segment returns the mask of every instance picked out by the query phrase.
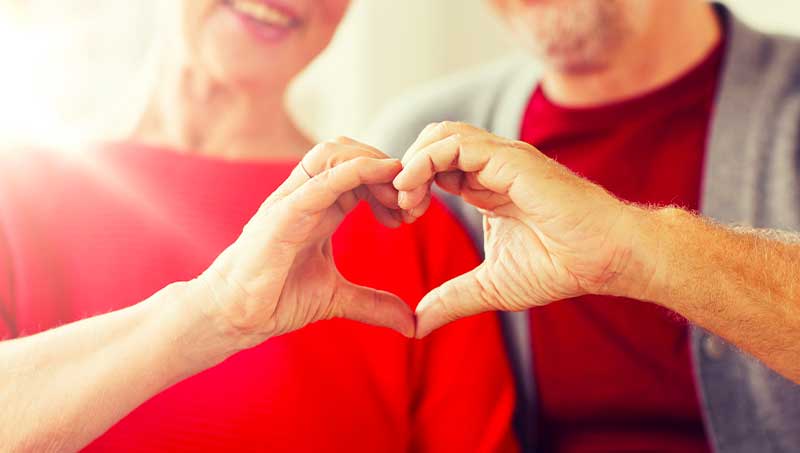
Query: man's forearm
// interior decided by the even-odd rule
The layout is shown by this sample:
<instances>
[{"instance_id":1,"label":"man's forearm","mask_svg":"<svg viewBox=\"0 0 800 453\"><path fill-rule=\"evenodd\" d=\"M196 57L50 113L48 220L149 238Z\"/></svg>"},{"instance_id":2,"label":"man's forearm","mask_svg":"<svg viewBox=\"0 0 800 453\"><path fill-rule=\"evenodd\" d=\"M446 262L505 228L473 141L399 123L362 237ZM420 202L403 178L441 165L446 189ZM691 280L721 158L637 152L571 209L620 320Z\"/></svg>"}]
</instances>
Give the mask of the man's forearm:
<instances>
[{"instance_id":1,"label":"man's forearm","mask_svg":"<svg viewBox=\"0 0 800 453\"><path fill-rule=\"evenodd\" d=\"M222 360L231 352L210 335L214 334L200 311L192 309L191 292L186 290L186 284L176 284L166 288L144 302L125 309L71 324L32 336L0 343L0 444L12 451L74 451L81 448L146 400L171 385Z\"/></svg>"},{"instance_id":2,"label":"man's forearm","mask_svg":"<svg viewBox=\"0 0 800 453\"><path fill-rule=\"evenodd\" d=\"M770 232L723 227L679 209L668 208L654 211L646 211L647 220L643 221L641 248L635 255L650 255L653 273L639 298L657 303L676 311L692 322L721 336L754 355L789 379L800 382L800 276L800 239L788 233Z\"/></svg>"}]
</instances>

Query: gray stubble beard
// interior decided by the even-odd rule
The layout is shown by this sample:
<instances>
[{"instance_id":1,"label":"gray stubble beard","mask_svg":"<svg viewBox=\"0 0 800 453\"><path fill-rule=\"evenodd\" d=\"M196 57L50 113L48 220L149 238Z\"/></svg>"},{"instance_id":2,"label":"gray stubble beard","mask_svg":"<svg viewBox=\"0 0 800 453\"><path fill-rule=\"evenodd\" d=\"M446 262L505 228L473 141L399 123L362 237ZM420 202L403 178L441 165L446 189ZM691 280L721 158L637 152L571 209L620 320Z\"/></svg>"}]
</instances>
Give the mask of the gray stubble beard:
<instances>
[{"instance_id":1,"label":"gray stubble beard","mask_svg":"<svg viewBox=\"0 0 800 453\"><path fill-rule=\"evenodd\" d=\"M628 11L629 7L618 0L573 0L554 4L542 4L531 8L527 17L519 17L512 21L512 26L526 39L525 45L547 68L572 73L589 72L605 66L616 51L635 30L634 18L643 11Z\"/></svg>"}]
</instances>

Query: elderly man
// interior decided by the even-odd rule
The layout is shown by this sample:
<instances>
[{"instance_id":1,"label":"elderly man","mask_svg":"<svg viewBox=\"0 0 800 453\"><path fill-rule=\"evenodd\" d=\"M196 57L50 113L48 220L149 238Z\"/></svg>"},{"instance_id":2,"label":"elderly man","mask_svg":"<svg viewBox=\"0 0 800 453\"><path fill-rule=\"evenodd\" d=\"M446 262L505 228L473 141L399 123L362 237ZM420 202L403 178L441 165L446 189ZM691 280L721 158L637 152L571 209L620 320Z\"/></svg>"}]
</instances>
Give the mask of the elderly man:
<instances>
[{"instance_id":1,"label":"elderly man","mask_svg":"<svg viewBox=\"0 0 800 453\"><path fill-rule=\"evenodd\" d=\"M444 81L407 98L389 110L370 133L372 145L403 154L427 123L451 119L471 123L498 135L528 143L621 198L641 205L674 206L698 211L720 222L800 231L800 107L800 41L761 33L741 24L726 8L699 0L556 0L551 1L493 0L494 5L539 62L517 57L477 72ZM509 352L515 363L519 389L518 425L525 448L566 452L596 449L607 451L706 451L731 452L800 451L800 388L704 329L690 327L687 322L662 306L619 297L555 291L550 299L585 295L505 318ZM479 245L484 237L481 214L456 198L450 201ZM684 286L712 297L722 294L723 281L715 282L713 273L697 273L705 284ZM705 305L706 311L721 318L726 306ZM695 242L685 253L703 254L703 244ZM449 131L457 142L472 133ZM699 321L697 314L683 308L686 319ZM407 198L400 206L423 208ZM697 224L685 234L697 234L703 229ZM749 329L746 323L725 331ZM689 302L697 294L678 296ZM423 315L417 329L426 329Z\"/></svg>"}]
</instances>

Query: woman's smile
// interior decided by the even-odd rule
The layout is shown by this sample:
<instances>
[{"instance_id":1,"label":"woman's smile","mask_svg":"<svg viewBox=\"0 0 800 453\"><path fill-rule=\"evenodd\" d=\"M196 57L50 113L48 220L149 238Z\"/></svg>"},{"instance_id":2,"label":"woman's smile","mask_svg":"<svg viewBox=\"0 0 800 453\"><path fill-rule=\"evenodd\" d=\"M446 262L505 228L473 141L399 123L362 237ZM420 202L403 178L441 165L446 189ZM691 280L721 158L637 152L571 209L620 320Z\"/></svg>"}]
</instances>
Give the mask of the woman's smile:
<instances>
[{"instance_id":1,"label":"woman's smile","mask_svg":"<svg viewBox=\"0 0 800 453\"><path fill-rule=\"evenodd\" d=\"M301 22L298 14L284 5L280 5L271 0L223 0L227 9L237 16L245 27L259 38L271 41L281 39L290 33L293 29L298 28Z\"/></svg>"}]
</instances>

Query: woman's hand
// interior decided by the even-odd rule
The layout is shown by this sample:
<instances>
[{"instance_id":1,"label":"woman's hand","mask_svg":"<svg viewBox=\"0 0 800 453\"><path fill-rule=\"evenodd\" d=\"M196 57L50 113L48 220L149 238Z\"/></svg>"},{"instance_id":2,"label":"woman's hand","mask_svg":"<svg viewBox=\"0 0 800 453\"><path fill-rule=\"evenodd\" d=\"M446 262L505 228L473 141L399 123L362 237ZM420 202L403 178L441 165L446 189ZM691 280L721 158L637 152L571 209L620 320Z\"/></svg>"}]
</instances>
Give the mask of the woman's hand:
<instances>
[{"instance_id":1,"label":"woman's hand","mask_svg":"<svg viewBox=\"0 0 800 453\"><path fill-rule=\"evenodd\" d=\"M399 204L410 221L422 215L429 205L431 183L435 180L443 190L458 195L484 213L485 261L473 271L448 282L428 294L417 307L417 336L422 337L438 327L459 318L491 310L515 311L589 293L600 294L617 294L626 283L617 278L623 268L629 265L631 236L628 227L633 220L629 211L635 209L616 199L600 187L578 177L528 144L504 139L468 125L456 123L439 123L425 129L403 158L404 168L393 183L399 191Z\"/></svg>"},{"instance_id":2,"label":"woman's hand","mask_svg":"<svg viewBox=\"0 0 800 453\"><path fill-rule=\"evenodd\" d=\"M414 332L414 315L405 303L393 295L354 285L344 280L335 267L331 254L330 236L348 212L362 199L370 202L379 220L391 226L400 224L396 192L390 183L400 170L401 164L366 146L343 139L315 147L282 185L261 207L234 244L227 248L203 274L191 281L171 284L147 299L132 306L19 339L0 341L0 407L0 451L78 451L147 399L172 385L214 365L241 350L323 318L342 317L393 328L410 337Z\"/></svg>"},{"instance_id":3,"label":"woman's hand","mask_svg":"<svg viewBox=\"0 0 800 453\"><path fill-rule=\"evenodd\" d=\"M401 170L401 164L374 149L351 140L344 138L318 145L308 153L287 179L265 202L240 235L194 283L210 296L209 316L237 341L237 348L251 347L270 337L293 331L313 322L334 318L345 318L393 329L411 338L414 334L414 316L407 304L392 294L355 285L344 279L338 271L333 260L330 238L346 215L363 199L369 202L377 219L388 226L398 226L402 219L397 203L397 192L390 183Z\"/></svg>"}]
</instances>

